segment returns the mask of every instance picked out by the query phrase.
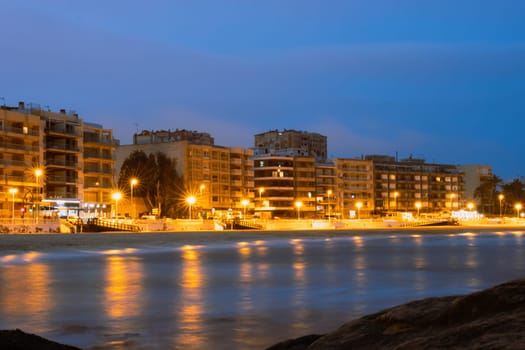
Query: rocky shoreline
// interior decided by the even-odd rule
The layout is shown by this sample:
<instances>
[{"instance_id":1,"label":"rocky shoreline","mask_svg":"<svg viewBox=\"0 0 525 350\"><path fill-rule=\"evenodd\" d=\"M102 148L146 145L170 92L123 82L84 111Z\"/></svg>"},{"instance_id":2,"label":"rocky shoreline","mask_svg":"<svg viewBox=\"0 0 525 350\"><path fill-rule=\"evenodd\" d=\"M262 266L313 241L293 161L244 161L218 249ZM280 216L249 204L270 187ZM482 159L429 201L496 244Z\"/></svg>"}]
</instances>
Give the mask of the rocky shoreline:
<instances>
[{"instance_id":1,"label":"rocky shoreline","mask_svg":"<svg viewBox=\"0 0 525 350\"><path fill-rule=\"evenodd\" d=\"M333 332L323 335L310 335L281 342L266 350L314 350L381 349L473 349L477 350L504 349L525 349L525 279L508 282L479 292L463 296L451 296L422 299L404 304L348 322Z\"/></svg>"},{"instance_id":2,"label":"rocky shoreline","mask_svg":"<svg viewBox=\"0 0 525 350\"><path fill-rule=\"evenodd\" d=\"M301 350L394 349L398 350L409 349L466 349L477 350L508 349L525 349L525 279L511 281L479 292L461 296L449 296L422 299L397 306L348 322L333 332L322 335L313 334L281 342L271 346L266 350ZM14 350L79 350L75 347L61 344L18 330L0 330L0 348Z\"/></svg>"}]
</instances>

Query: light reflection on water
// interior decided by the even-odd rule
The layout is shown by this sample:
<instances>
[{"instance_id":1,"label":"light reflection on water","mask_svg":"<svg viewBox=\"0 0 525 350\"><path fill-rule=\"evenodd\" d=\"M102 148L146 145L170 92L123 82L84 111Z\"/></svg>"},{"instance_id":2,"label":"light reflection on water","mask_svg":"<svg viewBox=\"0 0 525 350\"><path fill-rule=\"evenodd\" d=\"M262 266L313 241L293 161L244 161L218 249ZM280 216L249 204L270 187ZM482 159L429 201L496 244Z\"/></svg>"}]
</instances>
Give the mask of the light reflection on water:
<instances>
[{"instance_id":1,"label":"light reflection on water","mask_svg":"<svg viewBox=\"0 0 525 350\"><path fill-rule=\"evenodd\" d=\"M523 231L499 232L492 234L469 232L458 234L419 234L357 235L319 239L262 240L233 242L219 246L211 244L175 246L156 250L149 247L123 247L87 254L70 252L66 254L39 252L0 255L0 329L19 328L87 349L179 349L261 349L283 339L327 331L352 318L403 302L428 296L466 293L514 278L524 277Z\"/></svg>"}]
</instances>

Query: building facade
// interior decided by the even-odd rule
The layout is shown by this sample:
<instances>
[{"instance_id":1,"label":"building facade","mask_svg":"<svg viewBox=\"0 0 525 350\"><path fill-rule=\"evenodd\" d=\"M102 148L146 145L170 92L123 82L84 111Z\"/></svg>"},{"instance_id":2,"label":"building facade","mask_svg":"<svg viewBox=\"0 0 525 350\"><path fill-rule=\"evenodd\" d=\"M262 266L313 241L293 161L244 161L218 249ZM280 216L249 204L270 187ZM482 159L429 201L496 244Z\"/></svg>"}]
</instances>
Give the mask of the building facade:
<instances>
[{"instance_id":1,"label":"building facade","mask_svg":"<svg viewBox=\"0 0 525 350\"><path fill-rule=\"evenodd\" d=\"M186 194L196 196L195 213L199 212L207 217L235 212L236 214L254 211L254 188L252 150L238 147L224 147L213 144L213 138L206 133L188 132L184 130L178 130L177 135L194 135L189 137L182 137L178 140L174 137L167 138L154 136L156 132L149 133L146 138L140 139L134 136L134 140L140 140L140 144L122 145L117 148L117 178L124 160L134 151L142 151L148 155L158 152L162 152L168 157L175 160L177 173L182 177ZM165 134L164 130L159 132Z\"/></svg>"},{"instance_id":2,"label":"building facade","mask_svg":"<svg viewBox=\"0 0 525 350\"><path fill-rule=\"evenodd\" d=\"M456 165L436 164L430 164L421 159L409 158L398 161L393 157L376 155L371 155L364 158L373 162L374 172L374 193L375 207L378 212L396 211L421 212L435 212L456 210L465 207L464 174Z\"/></svg>"},{"instance_id":3,"label":"building facade","mask_svg":"<svg viewBox=\"0 0 525 350\"><path fill-rule=\"evenodd\" d=\"M39 105L21 102L15 107L2 106L0 112L0 139L2 143L2 153L0 172L5 180L0 190L4 193L10 193L11 201L11 212L13 207L30 211L36 208L39 215L79 215L83 208L85 195L96 204L101 212L103 207L111 203L108 199L113 187L112 176L114 169L114 149L117 141L113 139L112 132L97 125L85 123L76 113L63 110L56 112L41 109ZM90 176L94 170L93 163L104 159L105 176L91 182ZM99 148L93 149L93 139L89 137L94 133L104 133L105 151ZM96 187L97 196L91 197L91 187ZM2 205L2 215L6 216L6 201ZM84 182L86 172L88 176L88 183ZM84 137L88 139L85 147ZM88 162L84 162L87 155Z\"/></svg>"},{"instance_id":4,"label":"building facade","mask_svg":"<svg viewBox=\"0 0 525 350\"><path fill-rule=\"evenodd\" d=\"M337 199L337 205L336 210L341 213L341 218L356 218L369 217L375 208L374 197L374 189L373 162L369 160L346 158L335 158L334 162L336 174L335 179L335 188Z\"/></svg>"},{"instance_id":5,"label":"building facade","mask_svg":"<svg viewBox=\"0 0 525 350\"><path fill-rule=\"evenodd\" d=\"M317 133L312 133L303 131L289 130L284 129L283 131L275 130L269 131L255 135L254 138L255 155L271 154L276 155L304 157L314 157L317 162L324 162L327 158L327 137Z\"/></svg>"}]
</instances>

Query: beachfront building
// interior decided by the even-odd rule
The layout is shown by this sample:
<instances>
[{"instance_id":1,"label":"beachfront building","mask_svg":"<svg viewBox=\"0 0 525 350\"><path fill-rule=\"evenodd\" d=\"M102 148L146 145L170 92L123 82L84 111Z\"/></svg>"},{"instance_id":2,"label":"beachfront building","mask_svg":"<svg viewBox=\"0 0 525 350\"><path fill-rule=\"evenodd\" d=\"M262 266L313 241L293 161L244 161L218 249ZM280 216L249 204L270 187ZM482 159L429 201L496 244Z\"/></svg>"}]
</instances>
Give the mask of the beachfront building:
<instances>
[{"instance_id":1,"label":"beachfront building","mask_svg":"<svg viewBox=\"0 0 525 350\"><path fill-rule=\"evenodd\" d=\"M464 174L456 165L436 164L426 163L425 160L410 157L399 161L394 157L382 155L369 155L364 158L373 162L374 174L374 193L375 207L378 212L397 211L405 211L417 213L434 213L457 210L465 207L466 201L464 187Z\"/></svg>"},{"instance_id":2,"label":"beachfront building","mask_svg":"<svg viewBox=\"0 0 525 350\"><path fill-rule=\"evenodd\" d=\"M374 187L373 162L370 160L347 158L335 158L334 162L336 174L335 179L335 193L337 200L335 210L340 213L343 219L349 219L368 217L374 210Z\"/></svg>"},{"instance_id":3,"label":"beachfront building","mask_svg":"<svg viewBox=\"0 0 525 350\"><path fill-rule=\"evenodd\" d=\"M263 218L288 217L296 215L296 212L303 217L311 217L315 214L317 206L316 207L315 161L313 157L301 157L266 154L261 154L254 157L254 177L255 189L257 193L255 211L257 215Z\"/></svg>"},{"instance_id":4,"label":"beachfront building","mask_svg":"<svg viewBox=\"0 0 525 350\"><path fill-rule=\"evenodd\" d=\"M274 130L254 135L254 181L259 200L255 210L261 217L285 217L324 218L340 216L337 207L336 172L334 164L326 159L327 151L327 137L321 134L286 129L281 131Z\"/></svg>"},{"instance_id":5,"label":"beachfront building","mask_svg":"<svg viewBox=\"0 0 525 350\"><path fill-rule=\"evenodd\" d=\"M83 127L83 157L84 161L83 170L83 198L82 205L85 216L97 216L101 212L105 212L104 208L107 208L109 203L113 202L112 195L114 188L115 152L116 146L119 142L114 139L112 130L105 128L101 125L97 124L84 122Z\"/></svg>"},{"instance_id":6,"label":"beachfront building","mask_svg":"<svg viewBox=\"0 0 525 350\"><path fill-rule=\"evenodd\" d=\"M134 143L129 145L120 145L117 150L117 175L126 158L134 151L142 151L148 155L160 152L175 160L177 173L182 177L186 193L191 194L197 199L194 205L195 211L207 217L222 215L239 215L253 212L254 206L254 190L252 150L239 147L227 147L215 145L213 137L206 133L184 130L162 131L144 131L134 136Z\"/></svg>"},{"instance_id":7,"label":"beachfront building","mask_svg":"<svg viewBox=\"0 0 525 350\"><path fill-rule=\"evenodd\" d=\"M0 175L1 179L0 190L4 197L0 204L0 216L5 219L14 215L18 217L23 206L27 205L32 212L38 201L40 184L42 179L36 174L42 174L37 171L43 165L43 155L41 151L43 146L43 131L42 122L39 116L26 113L13 107L2 106L0 110Z\"/></svg>"},{"instance_id":8,"label":"beachfront building","mask_svg":"<svg viewBox=\"0 0 525 350\"><path fill-rule=\"evenodd\" d=\"M291 156L304 157L313 157L318 162L325 162L327 158L327 137L321 134L302 131L283 129L285 130L273 130L254 135L254 145L256 150L256 154L267 154Z\"/></svg>"},{"instance_id":9,"label":"beachfront building","mask_svg":"<svg viewBox=\"0 0 525 350\"><path fill-rule=\"evenodd\" d=\"M0 140L2 149L0 165L0 173L4 179L0 189L9 199L2 203L1 212L4 217L10 207L12 217L13 207L18 211L33 215L55 215L60 216L79 215L83 209L86 182L84 176L85 172L90 173L95 155L91 153L91 148L84 148L84 137L98 130L103 130L101 126L86 123L73 111L67 112L63 109L58 112L43 109L37 104L27 104L20 101L17 107L2 106L0 112ZM112 176L114 165L114 150L116 142L113 138L110 130L104 130L106 150L99 155L104 159L108 175L98 181L97 190L100 196L96 197L96 204L101 209L110 203L107 195L113 187ZM85 151L90 161L84 162Z\"/></svg>"},{"instance_id":10,"label":"beachfront building","mask_svg":"<svg viewBox=\"0 0 525 350\"><path fill-rule=\"evenodd\" d=\"M476 189L485 181L491 181L493 177L492 167L488 165L463 165L458 168L464 173L464 180L465 184L464 189L465 194L464 195L466 200L475 203L478 210L483 213L492 213L499 212L499 207L498 210L494 210L493 206L495 199L491 197L494 193L487 193L481 192L480 195L488 195L489 197L476 197L475 194Z\"/></svg>"}]
</instances>

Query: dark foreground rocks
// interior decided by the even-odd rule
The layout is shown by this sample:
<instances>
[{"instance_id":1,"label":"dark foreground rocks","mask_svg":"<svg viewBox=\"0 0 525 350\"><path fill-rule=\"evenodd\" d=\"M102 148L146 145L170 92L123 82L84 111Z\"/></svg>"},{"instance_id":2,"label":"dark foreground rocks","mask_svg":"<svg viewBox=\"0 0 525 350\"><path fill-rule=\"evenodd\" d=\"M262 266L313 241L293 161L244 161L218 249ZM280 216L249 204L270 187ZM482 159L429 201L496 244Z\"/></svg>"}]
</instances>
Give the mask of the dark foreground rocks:
<instances>
[{"instance_id":1,"label":"dark foreground rocks","mask_svg":"<svg viewBox=\"0 0 525 350\"><path fill-rule=\"evenodd\" d=\"M18 329L16 330L0 330L0 349L5 350L79 350L81 349L71 346L65 345L51 341L33 334L28 334Z\"/></svg>"},{"instance_id":2,"label":"dark foreground rocks","mask_svg":"<svg viewBox=\"0 0 525 350\"><path fill-rule=\"evenodd\" d=\"M502 284L485 290L464 296L453 296L425 299L411 302L354 320L345 324L335 331L324 335L312 335L285 341L272 346L267 350L294 350L391 349L475 349L479 350L502 349L525 349L525 278Z\"/></svg>"}]
</instances>

